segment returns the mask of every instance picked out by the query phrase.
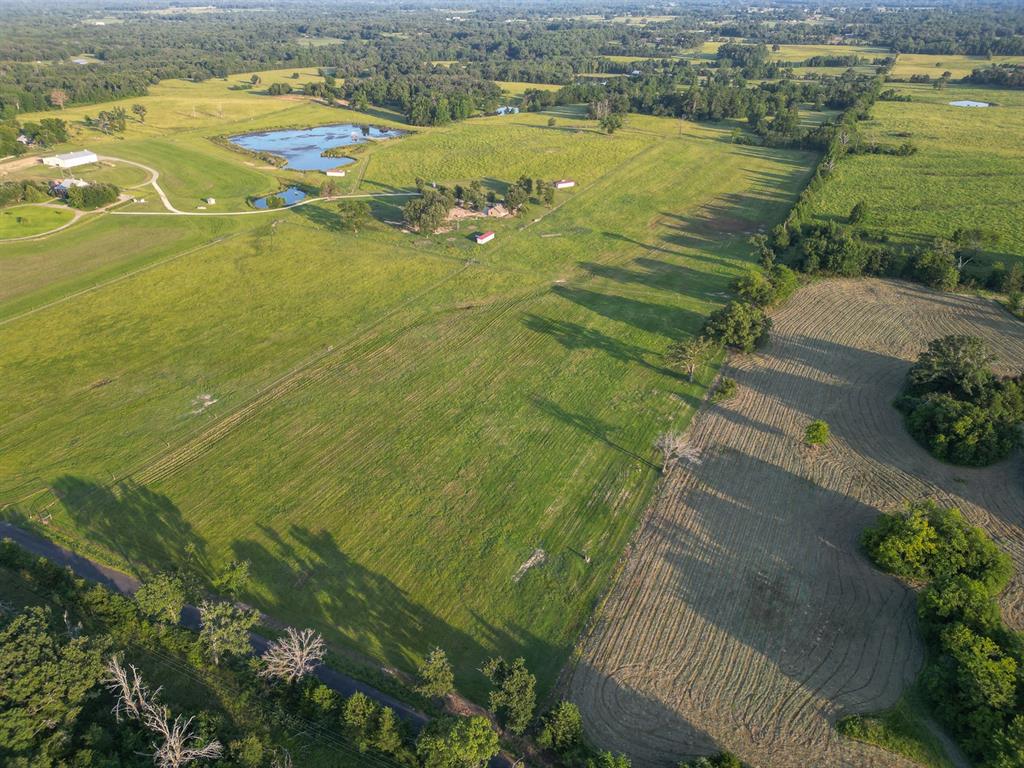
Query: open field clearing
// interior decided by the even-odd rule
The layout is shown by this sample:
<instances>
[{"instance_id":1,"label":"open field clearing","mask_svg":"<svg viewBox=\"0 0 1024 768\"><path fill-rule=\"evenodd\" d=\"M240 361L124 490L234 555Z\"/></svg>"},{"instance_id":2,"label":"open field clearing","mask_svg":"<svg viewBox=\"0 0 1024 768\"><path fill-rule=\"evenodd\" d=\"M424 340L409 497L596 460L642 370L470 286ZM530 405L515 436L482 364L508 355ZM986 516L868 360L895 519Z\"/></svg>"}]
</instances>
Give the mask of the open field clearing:
<instances>
[{"instance_id":1,"label":"open field clearing","mask_svg":"<svg viewBox=\"0 0 1024 768\"><path fill-rule=\"evenodd\" d=\"M0 239L26 237L47 231L68 223L74 217L74 212L69 209L52 206L23 205L0 210ZM6 285L0 287L0 296L6 289Z\"/></svg>"},{"instance_id":2,"label":"open field clearing","mask_svg":"<svg viewBox=\"0 0 1024 768\"><path fill-rule=\"evenodd\" d=\"M891 55L887 49L869 46L851 45L804 44L782 44L777 51L772 49L771 54L772 60L792 62L800 62L816 56L846 56L855 55L869 59L884 58Z\"/></svg>"},{"instance_id":3,"label":"open field clearing","mask_svg":"<svg viewBox=\"0 0 1024 768\"><path fill-rule=\"evenodd\" d=\"M1017 629L1024 625L1024 594L1020 574L1024 559L1024 507L1020 455L988 469L959 468L937 462L909 436L893 403L910 363L932 338L956 332L982 336L998 356L1001 373L1019 372L1024 364L1024 326L986 299L935 293L913 284L875 280L829 280L802 289L776 314L770 347L765 353L732 360L722 371L739 382L737 397L704 410L678 444L620 577L572 677L568 691L581 707L592 738L601 746L631 753L638 768L667 765L674 757L729 748L756 767L907 765L903 760L861 743L842 741L831 726L840 715L890 707L921 669L923 648L917 632L914 593L872 567L859 550L858 536L879 512L924 495L961 507L970 520L988 530L1013 556L1019 573L1002 600L1005 619ZM803 443L805 425L818 417L830 423L833 437L827 445L813 450Z\"/></svg>"},{"instance_id":4,"label":"open field clearing","mask_svg":"<svg viewBox=\"0 0 1024 768\"><path fill-rule=\"evenodd\" d=\"M920 150L910 157L865 154L845 158L837 166L817 201L819 216L845 218L858 200L867 200L869 214L862 226L874 231L887 233L895 242L919 244L935 236L949 237L957 227L977 228L998 234L1000 242L983 257L986 262L1002 260L1008 263L1024 258L1024 207L1021 196L1021 180L1024 176L1024 94L1018 91L985 89L953 85L938 92L928 85L901 86L899 91L912 94L913 102L879 102L873 108L871 120L860 125L860 132L883 143L896 144L909 140ZM948 102L963 99L993 102L999 106L973 109L950 106Z\"/></svg>"},{"instance_id":5,"label":"open field clearing","mask_svg":"<svg viewBox=\"0 0 1024 768\"><path fill-rule=\"evenodd\" d=\"M212 566L238 556L252 560L255 582L246 598L284 622L315 626L331 639L408 670L436 643L449 650L462 690L480 698L485 680L475 670L490 653L524 654L544 689L552 682L617 559L657 476L656 436L673 425L682 430L703 390L665 368L660 356L667 342L695 332L749 259L748 235L781 219L812 167L812 154L733 146L727 129L637 116L613 136L547 129L547 115L518 116L429 130L372 149L363 188L407 185L415 175L508 181L523 173L549 178L570 175L581 182L552 212L535 206L522 218L500 223L494 244L477 248L461 232L424 239L378 224L356 235L339 231L333 207L314 204L232 224L227 239L190 252L184 239L152 268L1 325L3 410L16 415L1 426L0 498L60 539L141 573L178 561L191 543ZM538 547L547 553L544 562L513 578ZM473 150L439 160L455 136ZM124 140L126 158L158 152ZM163 178L175 169L154 161ZM64 233L47 241L58 252ZM224 153L241 167L244 156Z\"/></svg>"},{"instance_id":6,"label":"open field clearing","mask_svg":"<svg viewBox=\"0 0 1024 768\"><path fill-rule=\"evenodd\" d=\"M42 239L4 244L0 252L0 321L155 262L213 243L242 227L242 220L225 218L143 217L136 218L88 215L70 230ZM51 210L34 206L31 210Z\"/></svg>"},{"instance_id":7,"label":"open field clearing","mask_svg":"<svg viewBox=\"0 0 1024 768\"><path fill-rule=\"evenodd\" d=\"M980 56L930 54L910 54L900 53L891 72L893 77L908 78L914 75L928 75L933 79L938 79L946 71L951 72L953 79L960 79L971 74L974 69L987 67L996 64L1024 64L1024 56L994 56L990 57Z\"/></svg>"}]
</instances>

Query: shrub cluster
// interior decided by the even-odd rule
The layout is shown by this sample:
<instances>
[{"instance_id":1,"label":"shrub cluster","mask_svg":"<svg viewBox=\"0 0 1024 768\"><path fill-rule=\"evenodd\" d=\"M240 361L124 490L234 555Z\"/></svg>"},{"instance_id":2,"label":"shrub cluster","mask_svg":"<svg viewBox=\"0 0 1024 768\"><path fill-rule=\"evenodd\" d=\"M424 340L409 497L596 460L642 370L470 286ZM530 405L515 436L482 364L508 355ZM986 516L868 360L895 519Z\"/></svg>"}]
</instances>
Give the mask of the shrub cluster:
<instances>
[{"instance_id":1,"label":"shrub cluster","mask_svg":"<svg viewBox=\"0 0 1024 768\"><path fill-rule=\"evenodd\" d=\"M10 181L0 183L0 207L27 203L42 202L49 199L48 186L42 182L30 180Z\"/></svg>"},{"instance_id":2,"label":"shrub cluster","mask_svg":"<svg viewBox=\"0 0 1024 768\"><path fill-rule=\"evenodd\" d=\"M1010 559L979 529L968 524L956 508L946 509L927 499L908 506L901 514L881 516L875 525L865 531L862 541L870 558L882 568L901 577L926 584L918 599L918 617L930 653L922 677L925 691L935 711L968 754L986 768L1007 768L1021 764L1024 748L1024 650L1019 637L1003 625L995 598L1013 576Z\"/></svg>"},{"instance_id":3,"label":"shrub cluster","mask_svg":"<svg viewBox=\"0 0 1024 768\"><path fill-rule=\"evenodd\" d=\"M73 187L68 191L67 199L70 206L84 210L90 210L111 204L117 200L120 193L119 188L113 184L93 183L83 187Z\"/></svg>"},{"instance_id":4,"label":"shrub cluster","mask_svg":"<svg viewBox=\"0 0 1024 768\"><path fill-rule=\"evenodd\" d=\"M1006 457L1019 441L1019 424L1024 420L1024 389L1020 378L999 379L989 368L991 360L982 341L974 337L953 335L933 340L908 372L904 393L896 404L905 414L907 426L912 435L936 457L957 464L977 466L988 465Z\"/></svg>"}]
</instances>

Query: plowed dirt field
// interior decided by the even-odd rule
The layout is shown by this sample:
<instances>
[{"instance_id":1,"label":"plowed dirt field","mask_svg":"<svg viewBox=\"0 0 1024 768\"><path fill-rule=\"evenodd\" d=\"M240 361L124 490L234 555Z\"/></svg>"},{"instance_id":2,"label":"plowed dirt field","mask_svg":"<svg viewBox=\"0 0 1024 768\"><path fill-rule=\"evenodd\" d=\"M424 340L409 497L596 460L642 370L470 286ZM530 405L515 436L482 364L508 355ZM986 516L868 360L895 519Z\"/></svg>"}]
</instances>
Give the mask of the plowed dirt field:
<instances>
[{"instance_id":1,"label":"plowed dirt field","mask_svg":"<svg viewBox=\"0 0 1024 768\"><path fill-rule=\"evenodd\" d=\"M675 454L632 545L628 559L569 682L570 696L581 705L590 737L601 747L629 753L638 768L673 765L677 758L728 748L755 766L803 768L810 766L898 766L907 762L873 747L841 740L832 726L840 715L889 707L918 673L923 659L911 590L873 568L858 549L858 536L880 510L891 510L907 500L927 495L959 507L1013 555L1020 573L1024 564L1024 477L1020 455L988 469L958 468L934 460L909 437L893 404L910 363L934 337L964 332L985 338L1005 374L1024 368L1024 325L985 299L936 293L908 283L876 280L829 280L802 289L775 315L771 346L761 354L734 358L722 372L738 380L739 392L733 400L706 408L684 437L675 439ZM1012 626L1024 627L1024 589L1019 575L1003 597L1004 616ZM802 443L804 427L818 417L832 425L830 444L813 450Z\"/></svg>"}]
</instances>

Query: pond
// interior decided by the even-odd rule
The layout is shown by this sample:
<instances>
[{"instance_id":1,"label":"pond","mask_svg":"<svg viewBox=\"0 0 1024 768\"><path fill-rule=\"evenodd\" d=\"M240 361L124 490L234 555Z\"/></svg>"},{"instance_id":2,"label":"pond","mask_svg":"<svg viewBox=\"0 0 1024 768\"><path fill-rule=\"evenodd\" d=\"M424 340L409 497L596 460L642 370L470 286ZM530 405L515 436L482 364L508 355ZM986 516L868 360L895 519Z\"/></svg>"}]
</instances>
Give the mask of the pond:
<instances>
[{"instance_id":1,"label":"pond","mask_svg":"<svg viewBox=\"0 0 1024 768\"><path fill-rule=\"evenodd\" d=\"M989 103L980 101L966 100L950 101L948 105L959 107L968 107L979 108L992 106Z\"/></svg>"},{"instance_id":2,"label":"pond","mask_svg":"<svg viewBox=\"0 0 1024 768\"><path fill-rule=\"evenodd\" d=\"M322 153L327 149L364 143L370 140L385 140L402 135L401 131L379 129L375 127L349 124L336 124L303 129L278 130L230 137L231 142L251 151L266 152L285 158L287 169L302 171L324 171L355 162L351 158L337 157L323 157Z\"/></svg>"},{"instance_id":3,"label":"pond","mask_svg":"<svg viewBox=\"0 0 1024 768\"><path fill-rule=\"evenodd\" d=\"M258 209L268 209L268 200L273 197L280 197L284 202L283 207L291 206L302 200L306 197L306 193L297 187L289 187L274 194L252 200L254 207Z\"/></svg>"}]
</instances>

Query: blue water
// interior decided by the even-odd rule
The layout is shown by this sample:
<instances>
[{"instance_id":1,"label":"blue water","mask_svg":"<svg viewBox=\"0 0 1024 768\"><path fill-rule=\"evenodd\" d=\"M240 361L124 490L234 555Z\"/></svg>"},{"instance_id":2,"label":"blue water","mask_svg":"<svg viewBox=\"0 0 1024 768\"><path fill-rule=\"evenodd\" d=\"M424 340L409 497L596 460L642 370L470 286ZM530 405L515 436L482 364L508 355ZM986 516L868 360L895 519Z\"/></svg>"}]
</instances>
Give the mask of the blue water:
<instances>
[{"instance_id":1,"label":"blue water","mask_svg":"<svg viewBox=\"0 0 1024 768\"><path fill-rule=\"evenodd\" d=\"M284 201L284 206L290 206L300 201L306 197L306 193L297 187L290 187L271 195L256 199L253 202L254 207L260 209L264 209L268 208L267 199L274 196L281 197Z\"/></svg>"},{"instance_id":2,"label":"blue water","mask_svg":"<svg viewBox=\"0 0 1024 768\"><path fill-rule=\"evenodd\" d=\"M330 148L364 143L372 139L387 139L400 136L402 131L383 130L370 126L360 126L349 124L340 124L304 129L281 130L235 136L230 138L231 143L253 151L264 151L286 158L288 169L303 171L323 171L352 163L350 158L322 157L321 153Z\"/></svg>"}]
</instances>

